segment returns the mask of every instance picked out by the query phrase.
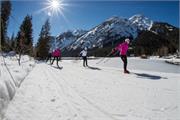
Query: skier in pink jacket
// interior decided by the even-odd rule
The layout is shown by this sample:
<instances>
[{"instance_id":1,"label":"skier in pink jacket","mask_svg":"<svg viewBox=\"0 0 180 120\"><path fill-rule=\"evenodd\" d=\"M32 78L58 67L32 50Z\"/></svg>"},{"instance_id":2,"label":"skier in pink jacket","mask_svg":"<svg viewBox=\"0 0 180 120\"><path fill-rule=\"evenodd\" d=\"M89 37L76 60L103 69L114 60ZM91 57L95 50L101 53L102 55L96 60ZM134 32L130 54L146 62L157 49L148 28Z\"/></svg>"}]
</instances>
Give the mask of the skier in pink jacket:
<instances>
[{"instance_id":1,"label":"skier in pink jacket","mask_svg":"<svg viewBox=\"0 0 180 120\"><path fill-rule=\"evenodd\" d=\"M127 38L124 40L126 41L120 44L116 47L113 49L112 53L116 52L114 51L119 51L120 53L121 58L124 64L124 73L130 73L127 69L127 57L126 53L127 53L130 41L131 40Z\"/></svg>"},{"instance_id":2,"label":"skier in pink jacket","mask_svg":"<svg viewBox=\"0 0 180 120\"><path fill-rule=\"evenodd\" d=\"M56 50L52 52L52 55L54 58L51 64L51 66L56 58L57 61L57 65L59 68L58 61L60 60L61 56L61 51L58 47Z\"/></svg>"}]
</instances>

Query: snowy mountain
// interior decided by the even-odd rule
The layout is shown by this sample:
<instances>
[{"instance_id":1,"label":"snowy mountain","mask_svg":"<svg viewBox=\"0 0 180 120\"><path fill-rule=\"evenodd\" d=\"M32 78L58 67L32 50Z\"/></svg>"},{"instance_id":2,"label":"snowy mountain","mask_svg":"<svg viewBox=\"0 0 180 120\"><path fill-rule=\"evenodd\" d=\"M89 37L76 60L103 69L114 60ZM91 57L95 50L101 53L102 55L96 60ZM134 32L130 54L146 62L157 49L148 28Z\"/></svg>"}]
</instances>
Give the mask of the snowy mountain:
<instances>
[{"instance_id":1,"label":"snowy mountain","mask_svg":"<svg viewBox=\"0 0 180 120\"><path fill-rule=\"evenodd\" d=\"M136 39L135 38L136 44L136 54L141 54L142 51L139 49L143 49L146 51L143 51L147 54L151 55L151 54L159 52L158 54L161 56L165 56L169 54L167 53L172 53L170 54L176 53L179 47L179 28L173 26L167 23L159 22L154 22L150 30L151 31L141 31Z\"/></svg>"},{"instance_id":2,"label":"snowy mountain","mask_svg":"<svg viewBox=\"0 0 180 120\"><path fill-rule=\"evenodd\" d=\"M163 35L167 36L168 35L172 32L176 31L177 29L177 28L167 23L159 22L154 22L154 23L150 30L156 33L157 34Z\"/></svg>"},{"instance_id":3,"label":"snowy mountain","mask_svg":"<svg viewBox=\"0 0 180 120\"><path fill-rule=\"evenodd\" d=\"M87 31L83 30L75 30L73 31L67 31L63 33L62 33L56 37L56 38L52 40L51 45L52 48L61 47L59 48L63 49L75 42L78 38L85 34Z\"/></svg>"},{"instance_id":4,"label":"snowy mountain","mask_svg":"<svg viewBox=\"0 0 180 120\"><path fill-rule=\"evenodd\" d=\"M121 38L122 37L127 37L136 38L138 34L138 30L136 26L132 25L128 19L116 17L112 17L101 24L95 27L88 32L84 35L78 39L77 40L77 41L73 43L70 47L70 49L75 49L80 48L78 47L84 48L85 46L89 48L100 47L101 47L105 44L112 41L112 40L116 40Z\"/></svg>"},{"instance_id":5,"label":"snowy mountain","mask_svg":"<svg viewBox=\"0 0 180 120\"><path fill-rule=\"evenodd\" d=\"M80 30L72 31L68 31L61 34L57 37L54 43L61 48L65 52L66 56L71 56L78 53L79 51L85 47L86 47L92 51L98 53L96 52L101 52L102 56L102 52L107 53L107 51L111 50L115 45L122 42L127 37L133 40L138 41L140 38L145 44L146 42L144 41L148 41L148 46L150 42L153 42L150 40L155 40L155 39L160 42L155 44L159 44L157 48L158 49L164 45L173 53L177 47L177 46L174 45L178 43L177 42L179 34L179 28L177 28L167 23L159 22L155 22L148 18L143 15L138 14L128 18L117 17L112 17L106 20L88 31ZM164 44L161 44L165 41L168 41L168 43L171 43L171 49L168 45ZM101 51L95 51L99 49L101 47Z\"/></svg>"},{"instance_id":6,"label":"snowy mountain","mask_svg":"<svg viewBox=\"0 0 180 120\"><path fill-rule=\"evenodd\" d=\"M153 21L146 17L142 15L135 15L129 18L129 19L117 17L113 17L106 20L106 21L99 25L95 27L88 32L84 35L75 41L69 48L70 50L74 50L78 48L85 48L83 47L93 48L97 47L100 48L104 46L106 44L110 42L114 42L124 37L128 37L134 39L137 37L139 32L145 30L150 30L153 24Z\"/></svg>"},{"instance_id":7,"label":"snowy mountain","mask_svg":"<svg viewBox=\"0 0 180 120\"><path fill-rule=\"evenodd\" d=\"M139 31L145 30L149 30L151 28L153 21L142 15L135 15L128 19L124 18L117 17L113 17L108 19L104 22L100 24L88 31L82 30L68 31L63 33L59 35L53 43L54 44L62 49L65 49L69 51L79 49L77 48L82 48L86 47L91 48L101 48L106 44L115 42L122 38L127 37L134 39L138 36Z\"/></svg>"},{"instance_id":8,"label":"snowy mountain","mask_svg":"<svg viewBox=\"0 0 180 120\"><path fill-rule=\"evenodd\" d=\"M137 27L140 31L145 30L150 30L153 24L153 21L146 17L142 15L135 15L131 17L130 16L129 20L133 26L134 25L137 26Z\"/></svg>"}]
</instances>

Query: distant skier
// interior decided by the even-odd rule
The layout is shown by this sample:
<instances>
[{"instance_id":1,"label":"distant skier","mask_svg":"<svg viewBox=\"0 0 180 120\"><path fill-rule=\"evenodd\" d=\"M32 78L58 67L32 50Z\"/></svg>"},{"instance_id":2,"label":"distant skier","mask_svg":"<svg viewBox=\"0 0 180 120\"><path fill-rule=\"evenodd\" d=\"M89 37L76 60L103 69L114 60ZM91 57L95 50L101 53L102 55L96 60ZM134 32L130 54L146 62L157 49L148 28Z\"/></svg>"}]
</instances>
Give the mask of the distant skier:
<instances>
[{"instance_id":1,"label":"distant skier","mask_svg":"<svg viewBox=\"0 0 180 120\"><path fill-rule=\"evenodd\" d=\"M56 59L57 63L58 68L59 67L58 62L61 58L61 51L58 47L54 52L53 50L52 56L54 57L52 61L51 66L53 64L55 59Z\"/></svg>"},{"instance_id":2,"label":"distant skier","mask_svg":"<svg viewBox=\"0 0 180 120\"><path fill-rule=\"evenodd\" d=\"M119 51L120 53L120 55L124 65L124 73L130 73L127 69L127 57L126 53L127 53L130 41L131 40L127 38L124 40L126 41L120 44L112 50L112 53L115 53L115 51Z\"/></svg>"},{"instance_id":3,"label":"distant skier","mask_svg":"<svg viewBox=\"0 0 180 120\"><path fill-rule=\"evenodd\" d=\"M51 48L48 52L48 55L46 61L47 63L49 59L51 64L52 53L52 49Z\"/></svg>"},{"instance_id":4,"label":"distant skier","mask_svg":"<svg viewBox=\"0 0 180 120\"><path fill-rule=\"evenodd\" d=\"M80 56L82 56L83 60L83 65L84 67L88 66L87 57L87 48L86 47L80 52Z\"/></svg>"}]
</instances>

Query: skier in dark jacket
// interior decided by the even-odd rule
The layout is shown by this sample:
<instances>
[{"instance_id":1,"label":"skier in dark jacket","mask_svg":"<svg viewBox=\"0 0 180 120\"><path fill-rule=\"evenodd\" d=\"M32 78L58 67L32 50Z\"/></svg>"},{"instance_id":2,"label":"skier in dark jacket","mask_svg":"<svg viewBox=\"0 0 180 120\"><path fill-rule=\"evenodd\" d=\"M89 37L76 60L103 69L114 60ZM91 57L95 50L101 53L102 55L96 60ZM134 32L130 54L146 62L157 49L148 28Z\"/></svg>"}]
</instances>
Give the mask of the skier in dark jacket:
<instances>
[{"instance_id":1,"label":"skier in dark jacket","mask_svg":"<svg viewBox=\"0 0 180 120\"><path fill-rule=\"evenodd\" d=\"M52 53L52 50L50 49L48 53L48 55L46 61L47 63L48 61L49 59L51 64Z\"/></svg>"}]
</instances>

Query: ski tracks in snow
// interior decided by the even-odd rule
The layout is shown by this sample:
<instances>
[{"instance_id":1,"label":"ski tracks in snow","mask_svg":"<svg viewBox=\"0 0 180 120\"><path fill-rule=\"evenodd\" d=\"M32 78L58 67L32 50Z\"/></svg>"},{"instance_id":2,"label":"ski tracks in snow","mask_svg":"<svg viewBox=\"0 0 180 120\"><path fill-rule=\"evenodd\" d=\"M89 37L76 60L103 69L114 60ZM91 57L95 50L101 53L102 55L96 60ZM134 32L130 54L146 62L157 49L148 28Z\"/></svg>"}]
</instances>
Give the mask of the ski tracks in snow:
<instances>
[{"instance_id":1,"label":"ski tracks in snow","mask_svg":"<svg viewBox=\"0 0 180 120\"><path fill-rule=\"evenodd\" d=\"M70 107L72 111L73 109L74 115L74 116L78 118L77 120L113 120L119 120L113 117L113 116L96 105L89 100L85 97L79 94L67 81L68 80L70 80L68 76L73 76L75 75L69 72L72 72L72 70L68 72L66 72L66 74L61 71L54 69L53 68L48 66L46 72L50 72L50 74L47 73L47 74L52 76L54 79L53 79L57 86L57 88L61 94L59 94L60 96L64 98L67 103L68 107ZM79 79L83 79L81 78L79 77ZM74 120L74 118L72 119Z\"/></svg>"},{"instance_id":2,"label":"ski tracks in snow","mask_svg":"<svg viewBox=\"0 0 180 120\"><path fill-rule=\"evenodd\" d=\"M161 81L155 81L151 82L148 80L143 80L134 76L136 75L125 75L119 70L106 67L99 67L104 69L102 70L93 70L86 68L80 67L80 65L66 62L63 61L63 70L57 69L44 63L37 64L33 71L28 76L22 84L17 93L14 99L10 104L6 114L4 120L128 120L132 120L136 119L141 120L150 120L148 119L157 120L155 119L164 120L170 118L172 115L174 117L177 110L177 106L173 97L177 93L170 86L174 86L174 81L160 88ZM164 89L172 90L168 94L164 93ZM167 102L166 98L167 96L171 103ZM167 111L171 108L173 108L173 112ZM166 116L166 113L170 115L170 116Z\"/></svg>"}]
</instances>

